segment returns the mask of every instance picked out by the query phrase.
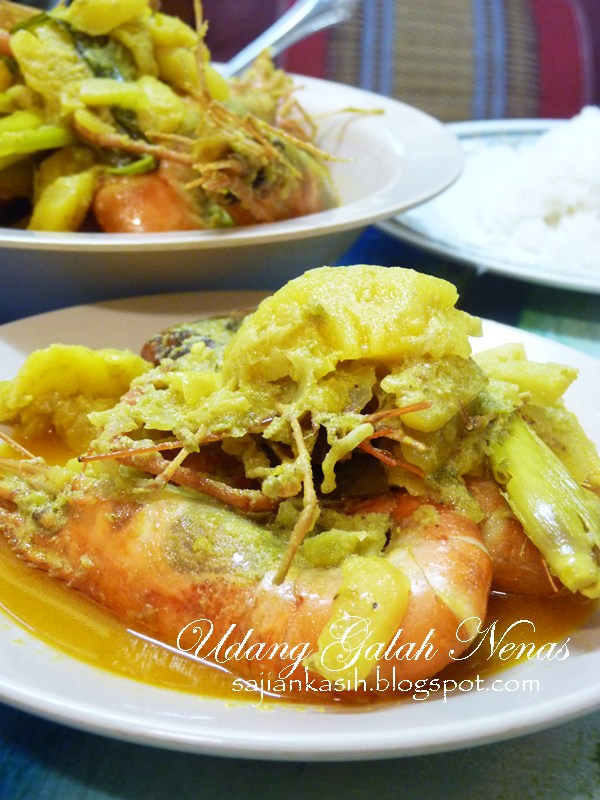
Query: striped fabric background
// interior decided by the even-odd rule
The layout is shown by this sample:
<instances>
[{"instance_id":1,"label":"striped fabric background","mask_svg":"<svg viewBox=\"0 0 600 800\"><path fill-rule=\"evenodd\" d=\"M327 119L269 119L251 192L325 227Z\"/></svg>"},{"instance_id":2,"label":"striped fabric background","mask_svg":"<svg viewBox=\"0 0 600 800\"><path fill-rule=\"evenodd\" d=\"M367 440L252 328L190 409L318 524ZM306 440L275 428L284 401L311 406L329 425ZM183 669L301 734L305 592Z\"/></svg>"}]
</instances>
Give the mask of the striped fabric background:
<instances>
[{"instance_id":1,"label":"striped fabric background","mask_svg":"<svg viewBox=\"0 0 600 800\"><path fill-rule=\"evenodd\" d=\"M583 105L600 103L600 0L363 0L352 21L312 37L290 49L280 61L288 70L360 86L402 100L446 121L512 117L572 117ZM203 0L205 17L209 20L209 43L216 60L227 60L289 7L295 0ZM162 0L163 9L193 22L193 9L191 0Z\"/></svg>"},{"instance_id":2,"label":"striped fabric background","mask_svg":"<svg viewBox=\"0 0 600 800\"><path fill-rule=\"evenodd\" d=\"M328 31L326 48L312 42L297 47L287 58L285 66L295 71L320 75L394 97L424 110L445 121L513 117L570 117L584 105L600 102L600 0L365 0L351 21Z\"/></svg>"}]
</instances>

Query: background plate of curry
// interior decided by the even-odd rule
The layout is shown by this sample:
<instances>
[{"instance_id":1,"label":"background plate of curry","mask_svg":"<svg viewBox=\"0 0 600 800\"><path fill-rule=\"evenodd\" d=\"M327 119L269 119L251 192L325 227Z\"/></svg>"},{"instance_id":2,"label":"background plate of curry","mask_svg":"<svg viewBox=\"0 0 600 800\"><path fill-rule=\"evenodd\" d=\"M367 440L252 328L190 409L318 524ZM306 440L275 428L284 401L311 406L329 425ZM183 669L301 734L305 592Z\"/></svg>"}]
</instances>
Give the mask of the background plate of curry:
<instances>
[{"instance_id":1,"label":"background plate of curry","mask_svg":"<svg viewBox=\"0 0 600 800\"><path fill-rule=\"evenodd\" d=\"M283 220L239 227L154 233L56 233L0 227L0 257L8 269L3 270L4 301L0 301L4 319L13 319L59 307L114 298L161 292L220 289L275 289L305 269L335 262L369 224L387 218L431 198L454 181L462 168L463 155L457 139L439 121L408 105L357 88L296 75L297 99L319 128L314 144L334 157L329 165L340 204L327 210Z\"/></svg>"},{"instance_id":2,"label":"background plate of curry","mask_svg":"<svg viewBox=\"0 0 600 800\"><path fill-rule=\"evenodd\" d=\"M463 748L526 734L587 713L600 706L600 617L593 603L585 601L558 613L551 601L508 605L493 601L486 623L487 629L477 651L428 686L400 684L387 699L374 693L348 704L324 701L324 695L306 686L300 702L273 699L257 685L248 692L222 671L206 668L191 659L132 635L83 599L51 585L45 576L16 562L2 549L0 553L0 593L4 611L0 616L0 698L13 706L77 728L144 744L205 754L284 760L351 760L404 756ZM259 297L258 293L208 292L138 298L70 308L7 324L0 329L1 378L11 378L30 350L48 345L49 330L53 341L97 347L128 347L137 351L158 329L210 313L254 305ZM522 341L530 359L566 363L579 369L579 380L568 390L566 400L596 444L600 443L600 412L589 400L600 391L597 360L545 339L484 320L484 336L472 343L476 350L508 342ZM515 663L511 648L501 649L509 642L533 643L529 658Z\"/></svg>"}]
</instances>

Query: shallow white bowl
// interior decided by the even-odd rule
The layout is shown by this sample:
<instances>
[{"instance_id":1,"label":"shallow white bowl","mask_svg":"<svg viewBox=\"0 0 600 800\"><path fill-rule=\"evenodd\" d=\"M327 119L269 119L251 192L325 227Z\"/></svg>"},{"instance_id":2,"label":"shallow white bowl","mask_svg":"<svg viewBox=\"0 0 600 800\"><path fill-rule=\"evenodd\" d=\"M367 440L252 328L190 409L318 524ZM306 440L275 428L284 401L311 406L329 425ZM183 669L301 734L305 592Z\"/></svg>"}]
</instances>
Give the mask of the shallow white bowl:
<instances>
[{"instance_id":1,"label":"shallow white bowl","mask_svg":"<svg viewBox=\"0 0 600 800\"><path fill-rule=\"evenodd\" d=\"M132 295L198 289L274 289L309 268L330 264L338 260L368 224L389 218L436 195L456 179L462 167L462 151L456 138L439 122L410 106L349 86L298 76L298 99L319 125L318 145L341 159L331 166L341 199L340 208L287 221L236 229L153 234L47 233L0 228L0 266L3 290L0 296L0 318L4 321L58 307ZM331 113L350 108L372 113Z\"/></svg>"}]
</instances>

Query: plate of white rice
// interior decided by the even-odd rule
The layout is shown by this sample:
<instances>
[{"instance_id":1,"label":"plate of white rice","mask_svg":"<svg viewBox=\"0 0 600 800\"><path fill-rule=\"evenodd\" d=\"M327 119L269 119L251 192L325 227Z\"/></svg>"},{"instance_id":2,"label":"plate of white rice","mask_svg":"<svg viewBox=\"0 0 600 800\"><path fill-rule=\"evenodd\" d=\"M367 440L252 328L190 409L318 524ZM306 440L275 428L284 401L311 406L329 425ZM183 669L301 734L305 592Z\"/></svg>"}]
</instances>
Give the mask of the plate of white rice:
<instances>
[{"instance_id":1,"label":"plate of white rice","mask_svg":"<svg viewBox=\"0 0 600 800\"><path fill-rule=\"evenodd\" d=\"M447 126L458 136L465 154L465 166L460 178L448 189L431 201L381 224L382 228L398 238L425 249L461 262L523 280L587 292L600 292L600 107L588 106L570 120L501 120L454 123Z\"/></svg>"}]
</instances>

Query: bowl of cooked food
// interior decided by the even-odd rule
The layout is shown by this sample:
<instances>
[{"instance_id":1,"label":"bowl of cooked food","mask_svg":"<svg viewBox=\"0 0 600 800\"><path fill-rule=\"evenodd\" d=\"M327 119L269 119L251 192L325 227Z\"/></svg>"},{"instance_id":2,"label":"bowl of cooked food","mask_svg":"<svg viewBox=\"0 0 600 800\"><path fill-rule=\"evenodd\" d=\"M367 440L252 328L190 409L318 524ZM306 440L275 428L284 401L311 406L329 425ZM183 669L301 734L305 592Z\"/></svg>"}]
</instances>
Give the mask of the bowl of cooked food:
<instances>
[{"instance_id":1,"label":"bowl of cooked food","mask_svg":"<svg viewBox=\"0 0 600 800\"><path fill-rule=\"evenodd\" d=\"M4 426L0 478L0 695L4 700L87 729L135 740L202 752L270 758L368 758L450 749L524 733L591 710L600 704L598 598L600 594L600 424L588 401L599 386L594 359L461 312L453 284L409 269L360 266L310 269L258 303L254 293L197 293L168 298L145 297L52 312L4 326L0 418Z\"/></svg>"},{"instance_id":2,"label":"bowl of cooked food","mask_svg":"<svg viewBox=\"0 0 600 800\"><path fill-rule=\"evenodd\" d=\"M123 4L76 1L43 14L5 0L0 6L0 239L6 318L79 302L152 292L215 288L276 288L307 267L335 262L367 225L426 200L452 183L462 168L462 153L455 137L433 118L407 105L351 87L290 75L275 67L267 52L239 78L224 79L212 62L203 40L204 25L193 29L177 18L153 10L147 0Z\"/></svg>"}]
</instances>

